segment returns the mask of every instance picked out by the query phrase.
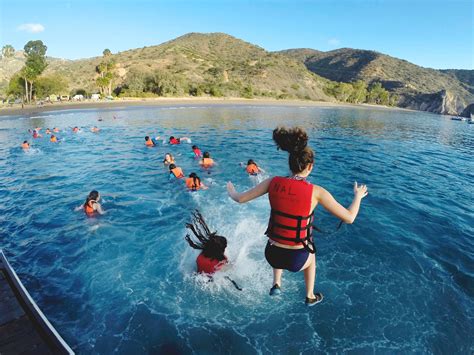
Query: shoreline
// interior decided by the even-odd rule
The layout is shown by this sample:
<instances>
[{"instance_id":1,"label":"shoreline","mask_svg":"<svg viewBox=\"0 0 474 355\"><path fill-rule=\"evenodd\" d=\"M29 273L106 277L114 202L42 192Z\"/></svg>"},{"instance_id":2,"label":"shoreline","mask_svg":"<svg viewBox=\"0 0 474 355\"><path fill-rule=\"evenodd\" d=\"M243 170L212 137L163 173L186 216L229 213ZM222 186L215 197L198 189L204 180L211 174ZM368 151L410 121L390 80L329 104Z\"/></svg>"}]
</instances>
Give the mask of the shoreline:
<instances>
[{"instance_id":1,"label":"shoreline","mask_svg":"<svg viewBox=\"0 0 474 355\"><path fill-rule=\"evenodd\" d=\"M391 110L418 111L401 108L367 104L352 104L337 102L309 101L303 100L283 100L261 99L229 98L207 98L209 97L193 98L187 97L175 98L171 98L133 99L121 99L109 101L62 102L51 104L46 104L42 106L28 105L23 108L19 106L11 107L4 107L0 108L0 116L19 116L24 115L28 116L46 112L66 110L95 109L112 109L117 107L150 106L160 107L174 105L182 105L189 106L193 105L204 106L211 105L215 106L226 105L231 105L246 106L250 105L263 106L299 106L328 107L338 107L373 108L385 110Z\"/></svg>"}]
</instances>

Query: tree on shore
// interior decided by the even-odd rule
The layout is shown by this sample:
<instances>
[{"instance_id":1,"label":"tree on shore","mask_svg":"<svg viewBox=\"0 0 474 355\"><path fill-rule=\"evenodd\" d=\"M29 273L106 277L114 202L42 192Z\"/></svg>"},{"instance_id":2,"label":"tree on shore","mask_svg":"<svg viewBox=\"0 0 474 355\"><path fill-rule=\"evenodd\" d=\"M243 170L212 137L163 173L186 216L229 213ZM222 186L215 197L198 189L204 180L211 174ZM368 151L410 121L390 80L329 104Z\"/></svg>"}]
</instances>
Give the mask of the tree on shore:
<instances>
[{"instance_id":1,"label":"tree on shore","mask_svg":"<svg viewBox=\"0 0 474 355\"><path fill-rule=\"evenodd\" d=\"M31 102L33 95L33 87L35 82L39 75L44 71L47 66L45 54L46 56L47 46L46 47L40 39L36 41L29 41L24 47L26 58L25 66L21 69L20 74L23 79L24 83L25 91L25 98L27 102Z\"/></svg>"},{"instance_id":2,"label":"tree on shore","mask_svg":"<svg viewBox=\"0 0 474 355\"><path fill-rule=\"evenodd\" d=\"M1 56L5 58L10 58L14 56L15 52L15 50L13 46L9 44L2 46Z\"/></svg>"},{"instance_id":3,"label":"tree on shore","mask_svg":"<svg viewBox=\"0 0 474 355\"><path fill-rule=\"evenodd\" d=\"M367 84L362 80L358 80L352 83L352 85L353 89L351 94L348 99L349 102L357 104L366 102L368 93L367 88Z\"/></svg>"},{"instance_id":4,"label":"tree on shore","mask_svg":"<svg viewBox=\"0 0 474 355\"><path fill-rule=\"evenodd\" d=\"M379 82L375 82L377 83L372 84L369 90L367 99L369 103L373 103L383 105L388 105L390 96L389 92L385 89L383 88L381 83Z\"/></svg>"},{"instance_id":5,"label":"tree on shore","mask_svg":"<svg viewBox=\"0 0 474 355\"><path fill-rule=\"evenodd\" d=\"M108 48L103 51L103 58L100 64L96 66L96 72L98 75L96 82L97 85L101 94L101 95L108 96L112 95L112 90L113 80L116 78L115 69L116 66L114 61L110 58L112 54Z\"/></svg>"}]
</instances>

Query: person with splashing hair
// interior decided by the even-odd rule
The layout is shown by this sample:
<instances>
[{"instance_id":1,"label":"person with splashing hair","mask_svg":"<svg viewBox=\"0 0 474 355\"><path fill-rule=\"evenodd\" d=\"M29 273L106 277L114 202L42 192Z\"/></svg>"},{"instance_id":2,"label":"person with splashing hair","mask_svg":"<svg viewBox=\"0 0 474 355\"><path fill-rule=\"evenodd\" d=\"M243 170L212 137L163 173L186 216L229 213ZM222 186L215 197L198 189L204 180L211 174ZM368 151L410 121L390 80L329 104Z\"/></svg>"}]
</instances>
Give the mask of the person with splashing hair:
<instances>
[{"instance_id":1,"label":"person with splashing hair","mask_svg":"<svg viewBox=\"0 0 474 355\"><path fill-rule=\"evenodd\" d=\"M188 233L185 238L189 245L193 248L201 251L196 261L198 273L212 274L221 269L224 265L228 263L228 260L224 253L227 246L227 241L225 237L217 235L217 232L211 232L203 218L200 212L196 210L193 213L192 218L192 222L186 224L186 228L190 229L198 241L194 241Z\"/></svg>"},{"instance_id":2,"label":"person with splashing hair","mask_svg":"<svg viewBox=\"0 0 474 355\"><path fill-rule=\"evenodd\" d=\"M321 204L325 209L345 223L353 223L359 211L361 201L368 193L367 186L354 183L354 199L348 209L339 204L329 192L320 186L309 183L306 179L313 169L314 165L314 152L308 145L308 134L302 129L297 127L288 129L284 127L278 127L273 132L273 137L278 149L289 152L289 167L291 171L291 176L285 177L278 176L267 179L251 189L242 193L238 193L230 181L227 185L228 194L235 202L244 203L268 193L271 210L270 217L266 234L269 239L265 251L265 257L273 269L273 286L270 291L270 296L281 294L281 279L283 270L294 272L303 271L306 287L306 297L305 302L309 307L322 301L323 297L321 293L314 293L314 287L316 275L316 262L315 251L312 235L313 212L317 205Z\"/></svg>"}]
</instances>

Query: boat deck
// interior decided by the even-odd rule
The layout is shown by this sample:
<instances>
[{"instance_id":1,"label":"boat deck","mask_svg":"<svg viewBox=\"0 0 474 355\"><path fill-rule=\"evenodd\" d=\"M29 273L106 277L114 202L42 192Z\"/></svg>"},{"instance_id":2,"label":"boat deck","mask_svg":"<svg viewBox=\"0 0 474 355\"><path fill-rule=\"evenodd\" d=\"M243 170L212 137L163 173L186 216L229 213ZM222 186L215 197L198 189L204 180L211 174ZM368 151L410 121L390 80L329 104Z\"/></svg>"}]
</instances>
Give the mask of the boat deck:
<instances>
[{"instance_id":1,"label":"boat deck","mask_svg":"<svg viewBox=\"0 0 474 355\"><path fill-rule=\"evenodd\" d=\"M0 252L0 354L4 355L9 354L56 354L60 353L73 354L72 350L64 342L52 327L41 312L22 285L19 288L19 280L14 272L9 265L1 251Z\"/></svg>"}]
</instances>

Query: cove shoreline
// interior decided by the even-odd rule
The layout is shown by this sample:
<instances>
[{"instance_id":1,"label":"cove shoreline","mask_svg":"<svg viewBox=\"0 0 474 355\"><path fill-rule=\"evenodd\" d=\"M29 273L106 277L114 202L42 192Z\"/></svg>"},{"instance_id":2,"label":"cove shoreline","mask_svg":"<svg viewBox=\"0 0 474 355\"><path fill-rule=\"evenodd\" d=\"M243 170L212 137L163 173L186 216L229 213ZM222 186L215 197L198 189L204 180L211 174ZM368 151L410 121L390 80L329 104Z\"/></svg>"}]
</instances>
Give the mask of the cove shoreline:
<instances>
[{"instance_id":1,"label":"cove shoreline","mask_svg":"<svg viewBox=\"0 0 474 355\"><path fill-rule=\"evenodd\" d=\"M192 106L194 105L203 106L214 105L212 106L228 105L249 106L247 105L266 106L301 106L324 107L343 107L366 108L388 110L394 110L415 111L397 107L390 107L378 105L362 104L351 104L336 102L310 101L302 100L282 100L260 99L226 98L191 98L183 97L181 98L164 98L142 99L121 99L109 101L62 102L40 106L28 105L23 108L19 106L13 107L4 107L0 108L0 116L12 116L33 115L52 111L84 109L110 109L123 107L144 106L165 106L176 105Z\"/></svg>"}]
</instances>

